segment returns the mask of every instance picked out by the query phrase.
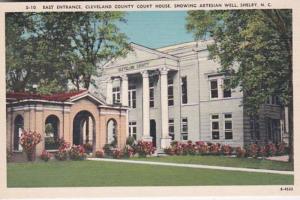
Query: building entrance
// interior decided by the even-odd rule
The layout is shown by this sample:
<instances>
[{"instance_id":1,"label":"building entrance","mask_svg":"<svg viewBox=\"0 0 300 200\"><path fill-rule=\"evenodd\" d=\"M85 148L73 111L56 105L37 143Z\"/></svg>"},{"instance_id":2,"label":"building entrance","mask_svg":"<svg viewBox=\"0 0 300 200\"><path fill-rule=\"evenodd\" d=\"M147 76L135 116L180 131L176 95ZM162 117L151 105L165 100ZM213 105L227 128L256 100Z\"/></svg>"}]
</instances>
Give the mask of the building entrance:
<instances>
[{"instance_id":1,"label":"building entrance","mask_svg":"<svg viewBox=\"0 0 300 200\"><path fill-rule=\"evenodd\" d=\"M151 119L153 120L150 120L150 135L152 138L152 142L154 147L156 147L156 124L155 120Z\"/></svg>"}]
</instances>

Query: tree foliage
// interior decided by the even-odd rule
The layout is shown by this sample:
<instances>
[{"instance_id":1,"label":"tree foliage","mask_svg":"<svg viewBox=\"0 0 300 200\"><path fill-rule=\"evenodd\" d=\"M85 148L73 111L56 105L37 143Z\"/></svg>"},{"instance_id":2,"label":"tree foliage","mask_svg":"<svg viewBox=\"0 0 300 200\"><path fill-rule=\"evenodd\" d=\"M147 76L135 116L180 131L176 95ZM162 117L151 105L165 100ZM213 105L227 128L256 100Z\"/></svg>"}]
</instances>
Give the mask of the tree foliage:
<instances>
[{"instance_id":1,"label":"tree foliage","mask_svg":"<svg viewBox=\"0 0 300 200\"><path fill-rule=\"evenodd\" d=\"M125 13L121 12L75 12L73 13L11 13L7 14L6 19L7 28L6 35L11 35L6 38L7 50L7 75L8 89L15 91L24 91L26 88L31 89L33 84L37 84L40 91L44 93L66 89L68 82L72 83L78 90L82 88L88 89L94 81L92 77L101 75L101 67L103 63L115 57L125 55L130 48L125 34L120 32L117 24L125 22Z\"/></svg>"},{"instance_id":2,"label":"tree foliage","mask_svg":"<svg viewBox=\"0 0 300 200\"><path fill-rule=\"evenodd\" d=\"M214 43L208 47L210 53L210 57L216 60L220 63L221 67L220 71L232 78L229 87L235 88L239 85L244 95L243 103L249 114L255 114L263 103L271 96L279 96L283 105L290 105L292 100L292 85L290 85L292 80L292 15L291 10L232 10L228 11L189 11L187 19L187 26L188 31L193 32L196 38L205 38L209 37L213 39Z\"/></svg>"},{"instance_id":3,"label":"tree foliage","mask_svg":"<svg viewBox=\"0 0 300 200\"><path fill-rule=\"evenodd\" d=\"M293 73L292 66L292 10L271 10L246 10L206 11L192 11L188 12L186 29L195 35L197 39L205 39L210 38L214 41L213 44L208 46L210 57L218 61L221 66L220 71L229 76L231 81L226 87L236 88L239 85L244 95L243 102L244 107L249 115L255 115L270 96L277 96L281 100L281 104L288 107L289 111L289 142L291 149L290 159L293 159L293 84L292 77Z\"/></svg>"}]
</instances>

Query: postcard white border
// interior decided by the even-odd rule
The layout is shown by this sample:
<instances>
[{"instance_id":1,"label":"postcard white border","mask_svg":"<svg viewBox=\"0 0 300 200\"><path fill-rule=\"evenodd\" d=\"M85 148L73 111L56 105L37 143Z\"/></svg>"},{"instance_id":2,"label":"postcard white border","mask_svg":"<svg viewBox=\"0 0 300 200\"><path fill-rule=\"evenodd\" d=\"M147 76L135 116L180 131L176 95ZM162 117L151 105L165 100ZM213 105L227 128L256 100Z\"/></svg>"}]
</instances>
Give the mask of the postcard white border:
<instances>
[{"instance_id":1,"label":"postcard white border","mask_svg":"<svg viewBox=\"0 0 300 200\"><path fill-rule=\"evenodd\" d=\"M209 10L216 9L289 9L293 9L293 37L294 41L293 45L294 95L294 133L295 171L293 191L280 191L281 185L271 186L185 186L163 187L76 187L76 189L70 187L60 188L7 188L6 185L6 130L5 126L6 122L5 117L6 110L5 109L5 36L4 32L5 28L5 12L46 12L50 11L54 12L73 11L107 11L116 9L84 9L80 10L68 9L57 9L51 10L43 9L43 5L82 5L83 7L87 5L94 5L109 4L113 6L131 4L135 5L142 4L155 5L150 8L144 9L133 8L129 9L118 9L118 11L144 11L157 10L161 11L184 10L190 10L192 9L176 8L158 9L153 7L157 4L168 4L173 5L181 1L126 1L118 2L114 1L108 2L26 2L19 3L13 2L0 2L0 97L1 101L0 114L1 118L0 123L1 130L0 151L1 155L0 160L0 198L46 198L62 197L66 198L71 197L75 198L84 197L152 197L177 197L182 196L186 197L205 196L291 196L300 195L300 189L299 183L300 161L299 156L300 144L296 144L300 137L298 134L300 131L300 107L298 103L300 103L300 90L298 89L300 85L300 39L299 35L300 29L300 2L296 0L253 0L249 1L241 0L212 0L192 1L188 0L183 3L208 4L212 4L228 2L233 3L256 3L259 5L263 3L271 6L262 7L226 8L202 7L197 9ZM32 6L36 6L36 9L26 9Z\"/></svg>"}]
</instances>

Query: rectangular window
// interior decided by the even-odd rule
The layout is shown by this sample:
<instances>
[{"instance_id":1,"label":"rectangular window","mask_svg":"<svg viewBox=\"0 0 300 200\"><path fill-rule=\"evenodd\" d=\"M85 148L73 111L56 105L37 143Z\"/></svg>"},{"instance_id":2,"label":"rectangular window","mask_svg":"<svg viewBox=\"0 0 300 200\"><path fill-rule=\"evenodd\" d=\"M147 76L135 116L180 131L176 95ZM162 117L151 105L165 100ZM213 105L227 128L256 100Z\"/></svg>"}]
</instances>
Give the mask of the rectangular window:
<instances>
[{"instance_id":1,"label":"rectangular window","mask_svg":"<svg viewBox=\"0 0 300 200\"><path fill-rule=\"evenodd\" d=\"M129 123L129 136L135 137L134 138L136 141L136 137L137 129L136 122L134 121L130 122Z\"/></svg>"},{"instance_id":2,"label":"rectangular window","mask_svg":"<svg viewBox=\"0 0 300 200\"><path fill-rule=\"evenodd\" d=\"M232 123L232 114L224 114L224 123L225 131L224 129L225 133L225 139L233 139Z\"/></svg>"},{"instance_id":3,"label":"rectangular window","mask_svg":"<svg viewBox=\"0 0 300 200\"><path fill-rule=\"evenodd\" d=\"M214 98L218 98L218 81L216 80L212 80L211 79L210 84L211 98L214 99Z\"/></svg>"},{"instance_id":4,"label":"rectangular window","mask_svg":"<svg viewBox=\"0 0 300 200\"><path fill-rule=\"evenodd\" d=\"M154 82L152 79L149 83L149 99L150 97L149 101L149 105L150 107L154 107Z\"/></svg>"},{"instance_id":5,"label":"rectangular window","mask_svg":"<svg viewBox=\"0 0 300 200\"><path fill-rule=\"evenodd\" d=\"M169 135L171 138L171 140L174 140L174 119L169 119Z\"/></svg>"},{"instance_id":6,"label":"rectangular window","mask_svg":"<svg viewBox=\"0 0 300 200\"><path fill-rule=\"evenodd\" d=\"M169 76L168 77L168 106L173 106L174 104L174 99L173 84L173 78Z\"/></svg>"},{"instance_id":7,"label":"rectangular window","mask_svg":"<svg viewBox=\"0 0 300 200\"><path fill-rule=\"evenodd\" d=\"M181 140L188 140L188 120L185 116L185 118L181 118Z\"/></svg>"},{"instance_id":8,"label":"rectangular window","mask_svg":"<svg viewBox=\"0 0 300 200\"><path fill-rule=\"evenodd\" d=\"M188 100L187 87L187 77L185 76L186 77L181 77L181 82L182 98L182 104L187 104Z\"/></svg>"},{"instance_id":9,"label":"rectangular window","mask_svg":"<svg viewBox=\"0 0 300 200\"><path fill-rule=\"evenodd\" d=\"M128 106L132 108L136 108L136 88L135 84L131 84L129 85L128 96Z\"/></svg>"},{"instance_id":10,"label":"rectangular window","mask_svg":"<svg viewBox=\"0 0 300 200\"><path fill-rule=\"evenodd\" d=\"M229 86L230 82L230 80L228 79L224 79L223 90L223 98L230 98L231 96L231 89L230 88L228 89L225 88L225 86Z\"/></svg>"},{"instance_id":11,"label":"rectangular window","mask_svg":"<svg viewBox=\"0 0 300 200\"><path fill-rule=\"evenodd\" d=\"M212 139L214 140L216 140L220 139L219 124L219 116L218 114L215 114L211 115L211 123Z\"/></svg>"},{"instance_id":12,"label":"rectangular window","mask_svg":"<svg viewBox=\"0 0 300 200\"><path fill-rule=\"evenodd\" d=\"M113 90L112 94L113 92L113 104L120 104L120 87L114 87Z\"/></svg>"}]
</instances>

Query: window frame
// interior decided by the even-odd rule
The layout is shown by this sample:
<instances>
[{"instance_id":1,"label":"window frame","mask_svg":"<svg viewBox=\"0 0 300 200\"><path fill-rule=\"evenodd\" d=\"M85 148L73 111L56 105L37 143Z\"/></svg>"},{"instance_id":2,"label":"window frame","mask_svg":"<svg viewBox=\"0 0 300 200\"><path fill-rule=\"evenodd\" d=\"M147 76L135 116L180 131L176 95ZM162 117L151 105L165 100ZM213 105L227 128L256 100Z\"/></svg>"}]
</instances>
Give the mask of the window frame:
<instances>
[{"instance_id":1,"label":"window frame","mask_svg":"<svg viewBox=\"0 0 300 200\"><path fill-rule=\"evenodd\" d=\"M118 87L113 87L112 92L113 100L113 104L120 104L121 102L121 95L120 86L116 86Z\"/></svg>"},{"instance_id":2,"label":"window frame","mask_svg":"<svg viewBox=\"0 0 300 200\"><path fill-rule=\"evenodd\" d=\"M211 136L212 140L220 140L220 115L215 113L213 115L212 113L210 117L211 131ZM213 123L216 122L218 123L218 129L214 129L213 127ZM218 132L218 138L214 138L214 133L215 133ZM213 119L213 116L217 116L219 117L215 119L214 117Z\"/></svg>"},{"instance_id":3,"label":"window frame","mask_svg":"<svg viewBox=\"0 0 300 200\"><path fill-rule=\"evenodd\" d=\"M174 122L174 118L169 118L168 123L168 134L171 138L172 142L175 138L175 129ZM174 131L170 131L170 128L174 129L172 130Z\"/></svg>"},{"instance_id":4,"label":"window frame","mask_svg":"<svg viewBox=\"0 0 300 200\"><path fill-rule=\"evenodd\" d=\"M223 116L223 120L224 122L223 121L224 128L223 126L224 132L224 139L227 140L233 140L233 120L232 113L224 113ZM226 129L226 122L230 122L231 124L231 129ZM231 138L226 138L226 136L227 134L225 133L231 133ZM226 115L231 115L230 117L226 117Z\"/></svg>"},{"instance_id":5,"label":"window frame","mask_svg":"<svg viewBox=\"0 0 300 200\"><path fill-rule=\"evenodd\" d=\"M184 141L188 140L188 117L181 117L181 140L185 140ZM186 128L186 130L184 130L184 125ZM183 138L187 137L186 138L186 139ZM184 121L185 120L187 121Z\"/></svg>"},{"instance_id":6,"label":"window frame","mask_svg":"<svg viewBox=\"0 0 300 200\"><path fill-rule=\"evenodd\" d=\"M173 77L169 76L168 77L168 81L167 79L168 83L167 81L168 87L168 106L174 106L174 82ZM172 91L172 94L170 94L170 91Z\"/></svg>"},{"instance_id":7,"label":"window frame","mask_svg":"<svg viewBox=\"0 0 300 200\"><path fill-rule=\"evenodd\" d=\"M135 121L132 121L128 122L129 133L128 131L129 135L130 136L134 137L135 141L137 138L137 122Z\"/></svg>"},{"instance_id":8,"label":"window frame","mask_svg":"<svg viewBox=\"0 0 300 200\"><path fill-rule=\"evenodd\" d=\"M181 84L181 103L184 105L188 104L188 85L187 76L181 76L180 82ZM183 80L185 80L185 84L184 84ZM185 89L184 90L184 85L185 85Z\"/></svg>"}]
</instances>

